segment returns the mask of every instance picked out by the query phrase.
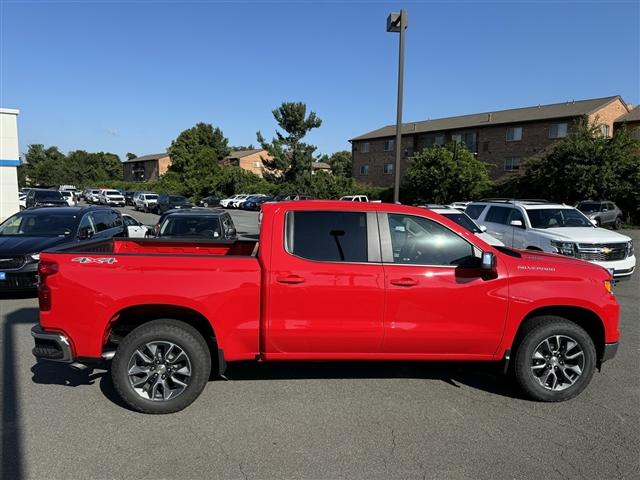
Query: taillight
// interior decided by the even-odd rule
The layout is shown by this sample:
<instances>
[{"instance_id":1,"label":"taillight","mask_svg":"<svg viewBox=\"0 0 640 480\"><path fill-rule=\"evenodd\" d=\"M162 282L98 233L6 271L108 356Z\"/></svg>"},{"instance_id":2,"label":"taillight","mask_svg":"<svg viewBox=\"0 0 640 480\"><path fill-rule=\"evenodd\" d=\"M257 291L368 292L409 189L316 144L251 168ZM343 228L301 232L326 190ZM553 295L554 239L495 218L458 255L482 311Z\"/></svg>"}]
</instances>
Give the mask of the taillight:
<instances>
[{"instance_id":1,"label":"taillight","mask_svg":"<svg viewBox=\"0 0 640 480\"><path fill-rule=\"evenodd\" d=\"M47 311L51 309L51 291L47 283L48 277L58 272L58 265L56 262L45 260L40 260L38 267L38 272L39 278L38 291L39 307L41 311Z\"/></svg>"}]
</instances>

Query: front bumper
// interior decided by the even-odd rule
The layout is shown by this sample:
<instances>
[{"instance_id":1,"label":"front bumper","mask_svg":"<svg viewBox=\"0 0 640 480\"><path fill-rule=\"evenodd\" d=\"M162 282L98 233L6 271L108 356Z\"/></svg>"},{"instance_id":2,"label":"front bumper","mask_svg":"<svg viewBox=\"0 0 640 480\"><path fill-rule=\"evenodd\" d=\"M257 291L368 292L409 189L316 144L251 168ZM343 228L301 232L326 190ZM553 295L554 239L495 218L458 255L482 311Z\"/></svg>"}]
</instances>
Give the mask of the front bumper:
<instances>
[{"instance_id":1,"label":"front bumper","mask_svg":"<svg viewBox=\"0 0 640 480\"><path fill-rule=\"evenodd\" d=\"M38 262L29 262L19 269L17 270L9 270L5 271L4 280L0 280L0 291L6 292L9 291L22 291L33 290L37 288L38 280L37 270Z\"/></svg>"},{"instance_id":2,"label":"front bumper","mask_svg":"<svg viewBox=\"0 0 640 480\"><path fill-rule=\"evenodd\" d=\"M69 339L63 334L55 332L46 332L39 325L35 325L31 330L31 335L34 337L35 345L32 351L33 355L37 358L47 360L65 363L73 363L73 356Z\"/></svg>"},{"instance_id":3,"label":"front bumper","mask_svg":"<svg viewBox=\"0 0 640 480\"><path fill-rule=\"evenodd\" d=\"M612 261L592 261L590 262L598 265L610 271L613 271L613 276L616 280L620 280L628 278L632 275L635 269L636 263L636 259L634 255L632 255L622 260Z\"/></svg>"}]
</instances>

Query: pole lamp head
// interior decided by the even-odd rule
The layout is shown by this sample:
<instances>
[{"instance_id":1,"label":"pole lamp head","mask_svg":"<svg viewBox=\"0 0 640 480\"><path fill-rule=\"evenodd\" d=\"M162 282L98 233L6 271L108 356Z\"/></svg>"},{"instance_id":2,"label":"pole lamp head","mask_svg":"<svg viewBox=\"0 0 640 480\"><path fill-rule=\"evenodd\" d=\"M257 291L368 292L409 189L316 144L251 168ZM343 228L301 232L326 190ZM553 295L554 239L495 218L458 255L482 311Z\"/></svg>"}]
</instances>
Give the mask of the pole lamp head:
<instances>
[{"instance_id":1,"label":"pole lamp head","mask_svg":"<svg viewBox=\"0 0 640 480\"><path fill-rule=\"evenodd\" d=\"M401 13L397 12L393 12L388 15L387 20L387 32L400 32L400 19Z\"/></svg>"},{"instance_id":2,"label":"pole lamp head","mask_svg":"<svg viewBox=\"0 0 640 480\"><path fill-rule=\"evenodd\" d=\"M401 25L404 24L404 28L406 29L408 25L408 18L407 14L403 9L399 12L393 12L388 15L387 20L387 32L395 33L399 33L401 30Z\"/></svg>"}]
</instances>

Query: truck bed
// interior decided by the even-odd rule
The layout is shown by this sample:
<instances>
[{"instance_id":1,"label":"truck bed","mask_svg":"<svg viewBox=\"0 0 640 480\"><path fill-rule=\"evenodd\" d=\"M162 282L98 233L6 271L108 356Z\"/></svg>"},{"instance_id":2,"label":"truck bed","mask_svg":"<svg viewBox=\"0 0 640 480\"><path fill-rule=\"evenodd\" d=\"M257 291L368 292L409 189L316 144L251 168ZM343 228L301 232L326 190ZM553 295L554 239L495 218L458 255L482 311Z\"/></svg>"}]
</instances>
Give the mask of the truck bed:
<instances>
[{"instance_id":1,"label":"truck bed","mask_svg":"<svg viewBox=\"0 0 640 480\"><path fill-rule=\"evenodd\" d=\"M66 245L60 248L51 250L52 253L77 253L110 254L169 255L205 255L228 256L256 256L258 242L245 240L228 241L181 239L170 239L157 238L147 239L133 238L127 239L113 238L113 239L88 242L78 245Z\"/></svg>"}]
</instances>

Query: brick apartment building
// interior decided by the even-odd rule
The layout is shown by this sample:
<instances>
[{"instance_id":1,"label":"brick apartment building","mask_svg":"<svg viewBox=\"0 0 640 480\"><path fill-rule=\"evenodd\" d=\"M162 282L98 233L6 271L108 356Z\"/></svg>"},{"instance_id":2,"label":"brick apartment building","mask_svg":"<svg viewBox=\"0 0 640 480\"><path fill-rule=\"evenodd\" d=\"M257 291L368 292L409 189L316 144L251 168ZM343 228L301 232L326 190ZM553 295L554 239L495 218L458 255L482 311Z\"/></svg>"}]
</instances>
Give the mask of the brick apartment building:
<instances>
[{"instance_id":1,"label":"brick apartment building","mask_svg":"<svg viewBox=\"0 0 640 480\"><path fill-rule=\"evenodd\" d=\"M445 144L455 141L464 143L468 149L476 154L478 159L489 164L491 178L497 179L518 173L523 160L541 152L573 130L580 119L601 123L603 134L609 136L613 134L614 123L624 115L629 115L629 107L619 95L603 98L583 100L451 117L403 124L402 129L402 158L401 173L405 172L407 163L413 155L426 147ZM379 186L392 186L394 177L393 173L395 158L395 125L389 125L351 139L353 159L353 177L359 181Z\"/></svg>"},{"instance_id":2,"label":"brick apartment building","mask_svg":"<svg viewBox=\"0 0 640 480\"><path fill-rule=\"evenodd\" d=\"M223 165L228 165L237 166L243 169L251 172L262 177L265 169L263 162L263 160L271 160L272 158L265 149L252 149L250 150L242 150L234 151L220 162Z\"/></svg>"},{"instance_id":3,"label":"brick apartment building","mask_svg":"<svg viewBox=\"0 0 640 480\"><path fill-rule=\"evenodd\" d=\"M626 114L625 114L614 121L614 131L625 126L630 130L634 138L640 140L640 105Z\"/></svg>"},{"instance_id":4,"label":"brick apartment building","mask_svg":"<svg viewBox=\"0 0 640 480\"><path fill-rule=\"evenodd\" d=\"M161 176L168 170L171 164L170 157L165 153L160 153L141 156L134 159L123 162L123 166L124 172L123 176L125 181L137 182L157 180Z\"/></svg>"}]
</instances>

